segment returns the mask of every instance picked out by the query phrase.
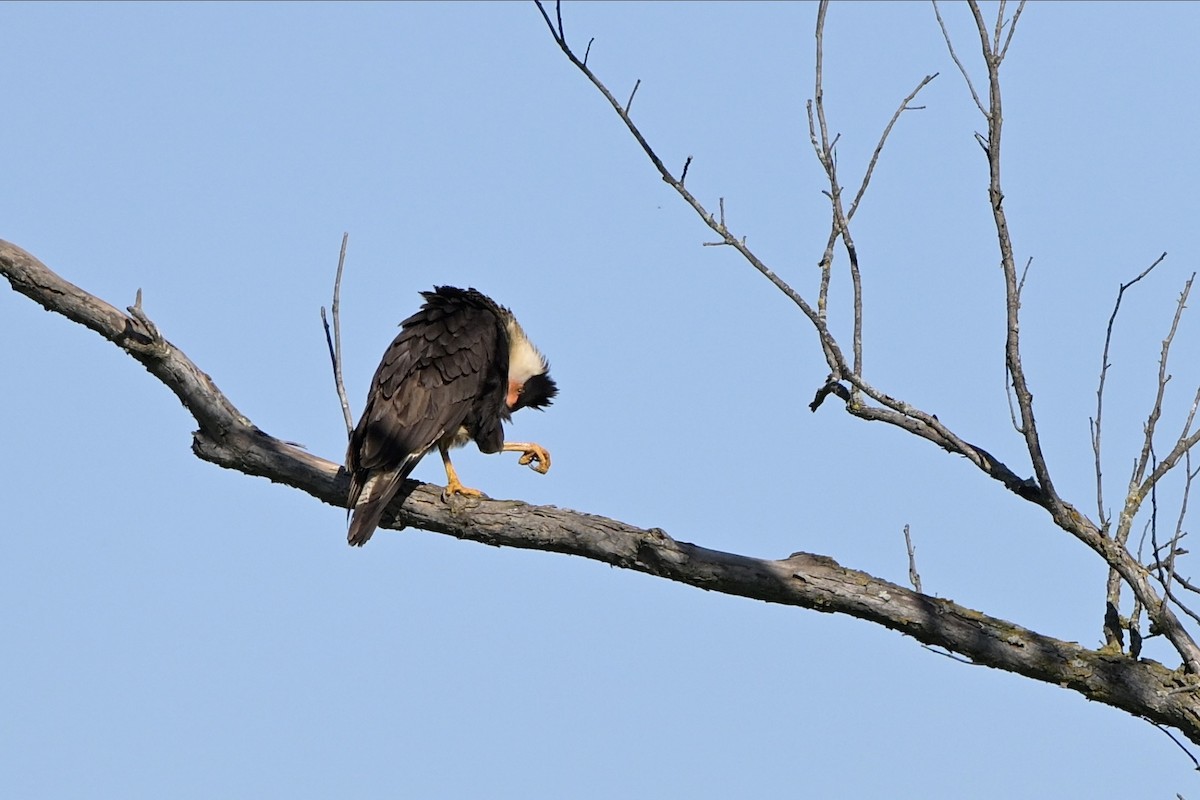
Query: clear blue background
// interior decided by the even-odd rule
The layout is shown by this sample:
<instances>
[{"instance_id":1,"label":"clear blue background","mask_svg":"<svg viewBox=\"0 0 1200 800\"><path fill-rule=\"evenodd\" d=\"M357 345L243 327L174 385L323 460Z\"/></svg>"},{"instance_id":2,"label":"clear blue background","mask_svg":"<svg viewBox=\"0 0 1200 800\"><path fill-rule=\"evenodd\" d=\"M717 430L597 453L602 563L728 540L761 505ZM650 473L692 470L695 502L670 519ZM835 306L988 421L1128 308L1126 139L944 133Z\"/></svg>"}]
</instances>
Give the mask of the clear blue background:
<instances>
[{"instance_id":1,"label":"clear blue background","mask_svg":"<svg viewBox=\"0 0 1200 800\"><path fill-rule=\"evenodd\" d=\"M716 548L770 558L805 549L904 584L903 524L911 525L926 591L1089 647L1099 644L1105 571L1090 553L966 463L898 431L850 419L835 403L805 408L827 373L811 327L787 300L728 249L700 246L713 237L660 180L605 102L561 56L532 4L0 4L0 232L70 280L122 308L143 288L147 313L260 428L339 461L346 443L317 311L329 301L342 231L351 235L342 306L346 381L356 412L382 349L431 284L473 285L512 307L552 362L562 397L546 414L520 413L510 434L546 444L555 460L547 477L469 449L457 459L463 478L491 494L603 514ZM267 481L221 470L191 456L193 422L169 392L115 347L8 290L0 293L0 448L5 502L0 517L0 795L25 798L394 797L1167 797L1200 795L1190 760L1153 726L1059 688L955 662L868 623L708 593L570 557L495 549L422 532L381 533L361 552L344 545L344 512ZM1108 505L1119 503L1153 395L1158 348L1184 280L1196 267L1197 4L1030 4L1004 67L1006 205L1019 261L1034 258L1022 307L1025 362L1059 492L1094 517L1094 478L1088 434L1103 333L1117 287L1167 249L1170 259L1129 297L1117 326L1105 434ZM893 109L926 73L941 72L894 131L854 228L866 287L866 376L1029 474L1005 401L1003 289L986 197L986 164L972 134L986 127L948 56L929 4L834 4L826 38L826 97L844 182L851 190ZM731 228L811 300L829 224L823 179L809 144L803 104L812 94L813 4L567 4L566 33L620 98L641 78L633 113L672 169L694 155L687 186L713 209L723 195ZM1197 318L1187 316L1177 339L1160 453L1177 433L1197 382ZM962 54L982 85L976 35L965 5L942 6ZM847 280L838 271L830 310L838 335L848 337ZM1152 639L1145 654L1173 664L1170 651ZM443 481L436 458L415 477ZM1160 498L1173 516L1178 484Z\"/></svg>"}]
</instances>

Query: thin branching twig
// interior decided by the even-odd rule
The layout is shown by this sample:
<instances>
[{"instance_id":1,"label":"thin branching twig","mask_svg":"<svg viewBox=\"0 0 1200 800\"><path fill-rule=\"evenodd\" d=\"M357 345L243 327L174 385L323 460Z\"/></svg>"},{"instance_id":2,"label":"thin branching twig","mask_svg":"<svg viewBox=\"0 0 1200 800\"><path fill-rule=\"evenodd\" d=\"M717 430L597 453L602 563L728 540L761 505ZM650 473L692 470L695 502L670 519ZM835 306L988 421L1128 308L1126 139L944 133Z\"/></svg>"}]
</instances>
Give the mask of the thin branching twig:
<instances>
[{"instance_id":1,"label":"thin branching twig","mask_svg":"<svg viewBox=\"0 0 1200 800\"><path fill-rule=\"evenodd\" d=\"M331 310L333 322L332 335L324 306L321 307L321 316L332 365L337 393L340 401L348 436L353 435L353 419L344 385L342 371L340 322L340 290L348 241L348 233L344 233L341 246L335 280Z\"/></svg>"},{"instance_id":2,"label":"thin branching twig","mask_svg":"<svg viewBox=\"0 0 1200 800\"><path fill-rule=\"evenodd\" d=\"M1090 422L1091 426L1095 470L1098 516L1102 529L1107 530L1109 521L1104 505L1103 494L1101 443L1104 392L1109 364L1109 354L1114 326L1125 292L1144 278L1166 259L1167 253L1163 252L1157 259L1130 281L1120 284L1114 306L1108 321L1102 354L1102 363L1098 380L1096 417Z\"/></svg>"},{"instance_id":3,"label":"thin branching twig","mask_svg":"<svg viewBox=\"0 0 1200 800\"><path fill-rule=\"evenodd\" d=\"M956 53L948 30L943 20L936 0L933 0L932 5L950 55L963 77L966 84L977 107L986 119L990 114L982 102L976 90L968 72Z\"/></svg>"}]
</instances>

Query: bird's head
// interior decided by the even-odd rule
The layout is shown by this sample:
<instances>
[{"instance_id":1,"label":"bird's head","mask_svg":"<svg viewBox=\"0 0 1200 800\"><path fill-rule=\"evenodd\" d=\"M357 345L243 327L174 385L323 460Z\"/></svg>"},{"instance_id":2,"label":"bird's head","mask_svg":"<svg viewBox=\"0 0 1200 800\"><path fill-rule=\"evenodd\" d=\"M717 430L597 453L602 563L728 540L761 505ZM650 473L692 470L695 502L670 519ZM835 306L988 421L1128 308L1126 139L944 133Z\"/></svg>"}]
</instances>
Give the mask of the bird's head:
<instances>
[{"instance_id":1,"label":"bird's head","mask_svg":"<svg viewBox=\"0 0 1200 800\"><path fill-rule=\"evenodd\" d=\"M508 390L505 403L511 412L526 407L541 409L549 405L558 392L556 383L549 375L549 362L530 341L515 318L509 312L506 322L509 344Z\"/></svg>"}]
</instances>

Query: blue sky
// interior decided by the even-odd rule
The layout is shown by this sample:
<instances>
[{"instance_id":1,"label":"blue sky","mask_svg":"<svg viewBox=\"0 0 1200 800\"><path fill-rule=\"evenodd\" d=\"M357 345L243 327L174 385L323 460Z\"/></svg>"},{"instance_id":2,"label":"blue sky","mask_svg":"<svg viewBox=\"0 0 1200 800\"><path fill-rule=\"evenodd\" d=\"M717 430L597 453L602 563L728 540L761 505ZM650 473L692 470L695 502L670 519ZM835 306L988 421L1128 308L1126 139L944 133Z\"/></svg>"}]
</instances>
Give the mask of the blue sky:
<instances>
[{"instance_id":1,"label":"blue sky","mask_svg":"<svg viewBox=\"0 0 1200 800\"><path fill-rule=\"evenodd\" d=\"M18 4L0 5L5 123L0 129L0 232L68 279L120 307L141 287L147 313L261 429L339 461L346 445L317 310L328 301L342 231L351 233L342 305L346 383L356 413L382 350L431 284L474 285L512 308L551 362L563 393L547 414L519 413L510 432L549 447L555 466L547 476L468 450L455 460L465 481L492 494L610 516L713 548L772 558L805 549L896 582L907 580L902 526L911 525L925 590L1063 639L1099 644L1104 571L1085 549L960 460L893 430L852 420L830 402L814 416L805 407L827 374L812 330L787 300L728 249L701 247L711 235L659 179L606 104L558 52L532 4ZM867 623L712 594L565 556L500 550L417 531L380 533L360 552L344 545L344 513L283 487L204 464L190 454L191 420L168 391L109 343L9 292L0 292L4 510L0 522L1 794L14 797L581 797L1164 797L1200 795L1192 763L1153 726L1064 690L953 661ZM1107 495L1118 498L1152 400L1158 350L1178 292L1196 266L1197 4L1034 4L1027 7L1004 69L1006 205L1019 261L1033 257L1022 313L1026 365L1058 491L1090 515L1096 507L1088 432L1104 327L1118 286L1167 250L1170 259L1126 300L1113 351L1105 429ZM895 130L854 227L866 286L866 373L873 384L926 409L1024 474L1029 470L1004 397L1002 284L986 200L986 165L972 134L985 126L947 54L928 4L834 4L827 23L825 91L845 183L852 187L892 110L926 73L941 72ZM814 297L828 222L821 174L808 142L803 103L812 95L812 4L569 4L563 9L568 35L619 97L641 78L634 116L670 166L694 156L687 184L710 207L724 196L729 224L794 287ZM1184 318L1163 429L1177 431L1197 381L1197 319ZM979 70L967 8L942 7L967 62ZM847 334L846 280L839 274L830 308L835 329ZM443 481L436 458L414 477ZM1168 662L1171 654L1152 640L1145 654Z\"/></svg>"}]
</instances>

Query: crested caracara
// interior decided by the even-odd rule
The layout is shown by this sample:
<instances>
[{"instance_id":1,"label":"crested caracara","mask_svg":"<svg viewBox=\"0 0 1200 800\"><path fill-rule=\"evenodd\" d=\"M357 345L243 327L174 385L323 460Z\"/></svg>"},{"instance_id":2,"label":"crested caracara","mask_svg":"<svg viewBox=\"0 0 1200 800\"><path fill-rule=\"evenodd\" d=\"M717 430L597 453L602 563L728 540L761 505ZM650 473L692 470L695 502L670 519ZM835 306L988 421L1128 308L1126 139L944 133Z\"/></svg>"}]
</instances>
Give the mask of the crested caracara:
<instances>
[{"instance_id":1,"label":"crested caracara","mask_svg":"<svg viewBox=\"0 0 1200 800\"><path fill-rule=\"evenodd\" d=\"M522 407L545 408L557 393L556 382L548 376L549 363L527 337L511 312L475 290L442 286L421 294L426 300L420 310L401 324L401 331L387 349L373 378L364 411L350 438L346 466L351 478L348 506L351 513L347 542L360 547L372 536L384 511L421 458L436 446L440 452L447 475L446 494L481 495L478 490L467 488L459 481L447 451L474 439L481 452L521 451L520 463L545 474L551 465L548 452L537 444L504 442L503 423Z\"/></svg>"}]
</instances>

